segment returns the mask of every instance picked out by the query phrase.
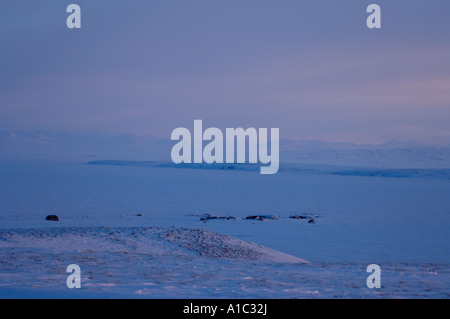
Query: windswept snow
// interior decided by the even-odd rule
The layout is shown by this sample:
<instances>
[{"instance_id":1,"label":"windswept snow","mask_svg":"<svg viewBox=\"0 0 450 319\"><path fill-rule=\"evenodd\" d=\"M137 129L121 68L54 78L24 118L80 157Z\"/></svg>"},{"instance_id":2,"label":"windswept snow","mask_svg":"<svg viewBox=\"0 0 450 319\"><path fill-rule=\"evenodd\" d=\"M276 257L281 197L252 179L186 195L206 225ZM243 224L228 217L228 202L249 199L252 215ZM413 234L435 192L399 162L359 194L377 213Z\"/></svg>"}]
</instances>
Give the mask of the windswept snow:
<instances>
[{"instance_id":1,"label":"windswept snow","mask_svg":"<svg viewBox=\"0 0 450 319\"><path fill-rule=\"evenodd\" d=\"M202 229L176 229L168 232L162 237L169 241L177 244L180 246L199 253L200 255L209 257L232 258L271 261L291 263L307 263L307 261L254 243L244 241L221 234Z\"/></svg>"},{"instance_id":2,"label":"windswept snow","mask_svg":"<svg viewBox=\"0 0 450 319\"><path fill-rule=\"evenodd\" d=\"M368 289L365 284L367 264L358 263L306 263L301 259L255 244L201 229L149 227L54 227L39 229L13 229L0 231L0 298L7 298L378 298L400 297L409 298L450 298L448 289L450 272L447 264L385 263L381 265L383 272L383 288L378 290ZM66 287L66 266L76 263L81 267L81 289L70 289Z\"/></svg>"}]
</instances>

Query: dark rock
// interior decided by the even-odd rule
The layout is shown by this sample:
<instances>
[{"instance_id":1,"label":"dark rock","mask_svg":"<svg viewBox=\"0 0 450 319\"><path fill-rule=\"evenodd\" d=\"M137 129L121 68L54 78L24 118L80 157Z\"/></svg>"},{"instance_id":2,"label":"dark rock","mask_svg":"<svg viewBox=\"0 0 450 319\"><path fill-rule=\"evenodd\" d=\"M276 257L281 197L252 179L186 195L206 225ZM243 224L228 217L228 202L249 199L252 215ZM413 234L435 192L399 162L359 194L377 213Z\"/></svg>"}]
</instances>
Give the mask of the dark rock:
<instances>
[{"instance_id":1,"label":"dark rock","mask_svg":"<svg viewBox=\"0 0 450 319\"><path fill-rule=\"evenodd\" d=\"M251 220L260 220L262 221L266 219L276 220L277 218L275 216L271 215L254 215L252 216L248 216L244 219Z\"/></svg>"},{"instance_id":2,"label":"dark rock","mask_svg":"<svg viewBox=\"0 0 450 319\"><path fill-rule=\"evenodd\" d=\"M48 215L47 217L46 215L46 220L53 221L59 221L59 220L58 216L54 215Z\"/></svg>"},{"instance_id":3,"label":"dark rock","mask_svg":"<svg viewBox=\"0 0 450 319\"><path fill-rule=\"evenodd\" d=\"M209 214L206 214L200 218L201 221L205 221L206 222L207 220L216 219L218 218L215 216L213 216Z\"/></svg>"},{"instance_id":4,"label":"dark rock","mask_svg":"<svg viewBox=\"0 0 450 319\"><path fill-rule=\"evenodd\" d=\"M294 219L307 219L307 217L302 215L292 215L294 216L289 216L289 218Z\"/></svg>"},{"instance_id":5,"label":"dark rock","mask_svg":"<svg viewBox=\"0 0 450 319\"><path fill-rule=\"evenodd\" d=\"M200 220L206 222L208 220L218 219L223 220L234 220L237 218L230 216L216 216L208 214L206 214L200 218Z\"/></svg>"},{"instance_id":6,"label":"dark rock","mask_svg":"<svg viewBox=\"0 0 450 319\"><path fill-rule=\"evenodd\" d=\"M315 223L314 219L310 219L309 218L308 223L313 224Z\"/></svg>"}]
</instances>

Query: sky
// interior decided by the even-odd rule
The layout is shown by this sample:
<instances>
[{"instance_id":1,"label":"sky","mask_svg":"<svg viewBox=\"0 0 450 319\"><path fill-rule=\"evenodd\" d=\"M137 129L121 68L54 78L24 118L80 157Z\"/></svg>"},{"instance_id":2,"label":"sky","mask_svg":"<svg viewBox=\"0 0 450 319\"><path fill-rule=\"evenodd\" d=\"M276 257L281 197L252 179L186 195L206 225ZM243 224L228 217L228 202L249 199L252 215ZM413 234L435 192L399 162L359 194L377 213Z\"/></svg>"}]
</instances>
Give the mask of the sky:
<instances>
[{"instance_id":1,"label":"sky","mask_svg":"<svg viewBox=\"0 0 450 319\"><path fill-rule=\"evenodd\" d=\"M178 127L193 129L194 119L202 119L204 127L231 127L280 128L280 138L300 140L317 140L362 143L379 143L392 140L450 144L450 0L398 0L394 1L328 0L313 1L287 0L88 0L1 0L0 5L0 131L65 130L76 133L128 134L151 135L169 140L172 130ZM66 27L67 5L75 3L81 7L81 29L70 29ZM368 29L366 7L373 2L381 6L381 29Z\"/></svg>"}]
</instances>

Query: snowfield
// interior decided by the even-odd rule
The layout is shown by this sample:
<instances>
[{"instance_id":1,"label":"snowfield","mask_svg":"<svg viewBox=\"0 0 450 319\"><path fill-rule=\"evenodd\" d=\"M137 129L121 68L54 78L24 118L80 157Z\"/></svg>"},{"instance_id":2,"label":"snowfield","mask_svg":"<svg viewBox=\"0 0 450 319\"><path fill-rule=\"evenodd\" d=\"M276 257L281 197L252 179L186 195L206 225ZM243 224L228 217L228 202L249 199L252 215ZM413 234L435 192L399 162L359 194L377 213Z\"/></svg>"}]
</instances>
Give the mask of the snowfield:
<instances>
[{"instance_id":1,"label":"snowfield","mask_svg":"<svg viewBox=\"0 0 450 319\"><path fill-rule=\"evenodd\" d=\"M187 169L141 165L96 165L37 162L0 162L0 298L450 298L450 245L448 228L450 224L450 182L445 169L421 171L407 170L306 167L293 166L272 176L262 176L253 170ZM66 287L67 267L72 263L81 267L81 289L70 289ZM381 267L381 289L367 289L367 266L374 263ZM48 221L44 218L50 214L59 216L59 221ZM275 218L247 219L248 216L271 216Z\"/></svg>"},{"instance_id":2,"label":"snowfield","mask_svg":"<svg viewBox=\"0 0 450 319\"><path fill-rule=\"evenodd\" d=\"M307 261L271 249L251 242L247 242L221 234L202 229L175 229L165 233L161 237L166 239L171 242L179 245L179 246L198 253L202 256L217 258L228 258L248 260L257 260L287 263L307 263Z\"/></svg>"},{"instance_id":3,"label":"snowfield","mask_svg":"<svg viewBox=\"0 0 450 319\"><path fill-rule=\"evenodd\" d=\"M13 229L0 232L1 265L0 292L2 298L196 298L397 298L430 298L449 297L448 288L450 272L446 264L383 264L383 278L387 279L380 290L369 290L365 285L365 264L355 263L308 263L301 259L249 242L201 229L146 227L115 228L105 227L60 227L41 229ZM79 264L82 270L81 289L67 289L66 284L66 266L73 263Z\"/></svg>"}]
</instances>

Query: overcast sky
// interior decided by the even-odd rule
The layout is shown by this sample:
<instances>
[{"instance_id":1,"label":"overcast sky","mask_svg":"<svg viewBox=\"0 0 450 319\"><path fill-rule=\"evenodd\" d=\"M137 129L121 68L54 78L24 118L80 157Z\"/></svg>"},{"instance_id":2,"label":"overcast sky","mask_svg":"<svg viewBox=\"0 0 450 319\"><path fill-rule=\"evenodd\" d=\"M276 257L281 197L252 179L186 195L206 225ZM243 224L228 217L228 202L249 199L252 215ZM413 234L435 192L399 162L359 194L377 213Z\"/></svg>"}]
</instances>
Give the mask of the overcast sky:
<instances>
[{"instance_id":1,"label":"overcast sky","mask_svg":"<svg viewBox=\"0 0 450 319\"><path fill-rule=\"evenodd\" d=\"M202 119L205 127L279 127L281 138L376 143L391 140L412 140L435 143L450 143L450 1L426 0L367 1L355 0L185 0L81 1L0 0L0 130L66 130L76 133L126 133L147 134L169 139L173 129L180 126L192 129L194 119ZM381 5L382 29L368 29L366 25L366 8L371 2ZM66 7L71 3L80 4L82 29L68 29L66 25Z\"/></svg>"}]
</instances>

